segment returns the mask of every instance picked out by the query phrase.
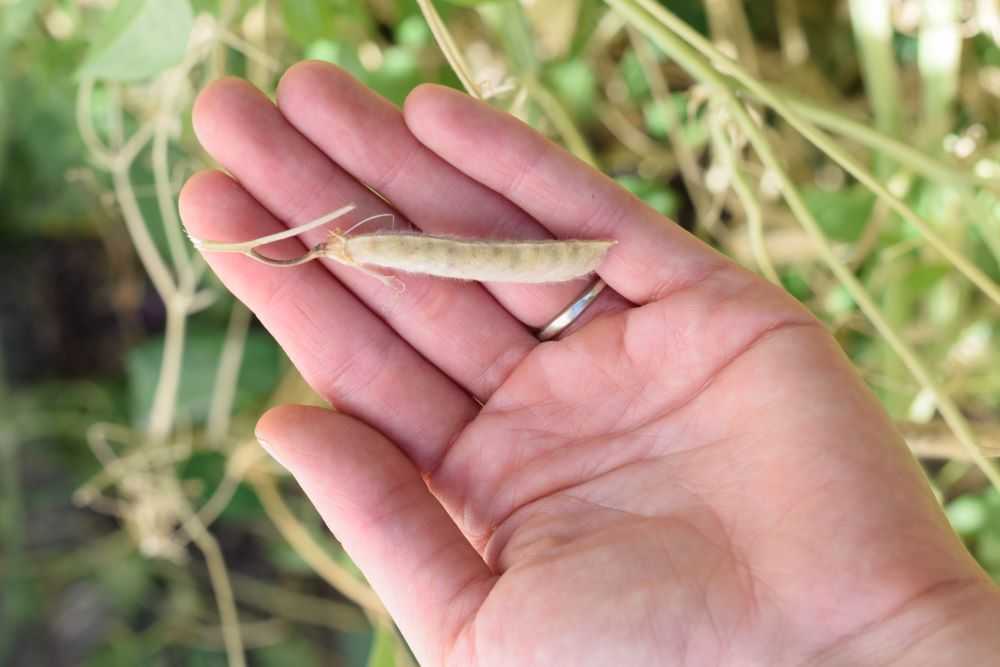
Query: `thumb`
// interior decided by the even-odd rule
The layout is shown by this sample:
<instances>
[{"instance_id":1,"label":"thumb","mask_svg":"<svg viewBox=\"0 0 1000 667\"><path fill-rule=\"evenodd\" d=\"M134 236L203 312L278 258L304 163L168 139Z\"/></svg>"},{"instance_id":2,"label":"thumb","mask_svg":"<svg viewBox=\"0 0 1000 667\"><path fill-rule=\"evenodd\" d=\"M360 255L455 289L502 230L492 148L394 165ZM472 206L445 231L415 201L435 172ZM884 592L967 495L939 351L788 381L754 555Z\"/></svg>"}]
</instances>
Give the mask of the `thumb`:
<instances>
[{"instance_id":1,"label":"thumb","mask_svg":"<svg viewBox=\"0 0 1000 667\"><path fill-rule=\"evenodd\" d=\"M469 665L471 644L463 640L463 630L492 587L495 577L431 493L416 468L394 444L373 429L352 417L318 408L285 405L267 412L257 424L257 435L263 446L293 475L329 527L375 589L422 664L437 665L449 660Z\"/></svg>"}]
</instances>

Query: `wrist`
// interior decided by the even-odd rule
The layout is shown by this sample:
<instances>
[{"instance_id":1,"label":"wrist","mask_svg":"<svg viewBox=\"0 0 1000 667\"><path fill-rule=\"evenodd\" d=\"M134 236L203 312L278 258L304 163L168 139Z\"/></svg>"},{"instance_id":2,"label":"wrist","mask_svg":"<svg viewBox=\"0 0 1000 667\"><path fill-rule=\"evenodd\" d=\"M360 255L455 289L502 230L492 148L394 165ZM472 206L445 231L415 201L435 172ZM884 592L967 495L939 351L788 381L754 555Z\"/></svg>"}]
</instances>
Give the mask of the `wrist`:
<instances>
[{"instance_id":1,"label":"wrist","mask_svg":"<svg viewBox=\"0 0 1000 667\"><path fill-rule=\"evenodd\" d=\"M944 583L914 598L886 619L842 641L809 664L824 667L836 665L875 665L897 667L916 667L949 664L992 664L1000 653L1000 634L996 631L1000 618L1000 589L980 579Z\"/></svg>"}]
</instances>

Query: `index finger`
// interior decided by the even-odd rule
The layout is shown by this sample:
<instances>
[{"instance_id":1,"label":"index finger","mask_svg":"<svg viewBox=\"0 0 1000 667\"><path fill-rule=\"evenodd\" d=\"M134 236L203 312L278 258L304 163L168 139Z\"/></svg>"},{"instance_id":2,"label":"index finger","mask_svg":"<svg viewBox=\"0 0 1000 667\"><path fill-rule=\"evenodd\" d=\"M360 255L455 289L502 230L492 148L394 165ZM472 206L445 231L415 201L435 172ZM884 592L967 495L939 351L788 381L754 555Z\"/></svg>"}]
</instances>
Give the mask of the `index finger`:
<instances>
[{"instance_id":1,"label":"index finger","mask_svg":"<svg viewBox=\"0 0 1000 667\"><path fill-rule=\"evenodd\" d=\"M337 408L362 419L398 443L421 469L433 467L454 437L479 411L475 401L399 336L316 262L289 269L272 269L237 255L207 253L205 258L221 281L253 312L277 340L310 385ZM185 225L193 236L230 241L261 237L285 227L226 174L205 171L190 178L180 195L180 208ZM268 247L268 254L286 258L300 255L306 250L296 238Z\"/></svg>"}]
</instances>

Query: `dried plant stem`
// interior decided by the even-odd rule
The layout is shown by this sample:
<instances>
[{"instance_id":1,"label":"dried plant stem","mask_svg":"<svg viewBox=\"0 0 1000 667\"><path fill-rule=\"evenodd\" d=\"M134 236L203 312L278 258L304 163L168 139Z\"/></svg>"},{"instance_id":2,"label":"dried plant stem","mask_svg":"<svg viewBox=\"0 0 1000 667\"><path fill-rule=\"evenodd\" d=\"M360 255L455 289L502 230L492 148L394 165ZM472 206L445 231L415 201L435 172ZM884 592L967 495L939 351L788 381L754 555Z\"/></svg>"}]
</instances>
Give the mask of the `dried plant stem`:
<instances>
[{"instance_id":1,"label":"dried plant stem","mask_svg":"<svg viewBox=\"0 0 1000 667\"><path fill-rule=\"evenodd\" d=\"M246 663L236 604L222 552L216 540L198 520L189 522L188 529L192 540L202 553L204 557L215 596L220 617L222 634L227 654L229 667L245 667Z\"/></svg>"},{"instance_id":2,"label":"dried plant stem","mask_svg":"<svg viewBox=\"0 0 1000 667\"><path fill-rule=\"evenodd\" d=\"M597 161L586 140L573 121L570 115L556 97L532 75L526 74L522 76L521 83L561 136L567 148L576 156L591 166L597 166Z\"/></svg>"},{"instance_id":3,"label":"dried plant stem","mask_svg":"<svg viewBox=\"0 0 1000 667\"><path fill-rule=\"evenodd\" d=\"M669 118L667 136L676 159L680 174L693 205L697 217L705 227L709 206L702 183L704 179L695 154L680 134L678 118ZM638 33L634 27L628 26L629 39L641 68L648 83L655 104L667 114L673 114L673 106L671 102L669 86L652 49L644 36Z\"/></svg>"},{"instance_id":4,"label":"dried plant stem","mask_svg":"<svg viewBox=\"0 0 1000 667\"><path fill-rule=\"evenodd\" d=\"M432 0L417 0L418 5L434 37L446 59L468 93L474 97L482 99L482 94L473 78L471 71L443 20L434 5Z\"/></svg>"},{"instance_id":5,"label":"dried plant stem","mask_svg":"<svg viewBox=\"0 0 1000 667\"><path fill-rule=\"evenodd\" d=\"M216 373L206 428L206 438L210 445L217 446L221 444L228 432L238 379L251 318L251 312L238 301L233 301L228 325Z\"/></svg>"},{"instance_id":6,"label":"dried plant stem","mask_svg":"<svg viewBox=\"0 0 1000 667\"><path fill-rule=\"evenodd\" d=\"M963 40L960 21L961 3L957 0L923 0L923 17L918 44L918 63L923 85L923 133L928 139L928 149L934 149L934 142L950 130L954 117L954 105L959 94L962 45Z\"/></svg>"},{"instance_id":7,"label":"dried plant stem","mask_svg":"<svg viewBox=\"0 0 1000 667\"><path fill-rule=\"evenodd\" d=\"M147 431L150 441L156 444L163 443L169 436L173 427L176 410L176 396L180 385L187 318L186 306L173 301L166 306L166 326L161 367L148 422Z\"/></svg>"},{"instance_id":8,"label":"dried plant stem","mask_svg":"<svg viewBox=\"0 0 1000 667\"><path fill-rule=\"evenodd\" d=\"M154 448L150 450L141 448L126 456L109 458L106 453L101 456L102 470L75 491L73 498L74 502L83 505L89 505L99 497L103 489L116 483L139 470L147 471L159 467L171 466L188 458L192 449L186 444ZM96 452L95 440L91 440L91 447Z\"/></svg>"},{"instance_id":9,"label":"dried plant stem","mask_svg":"<svg viewBox=\"0 0 1000 667\"><path fill-rule=\"evenodd\" d=\"M298 520L285 503L272 476L268 473L258 468L248 473L248 480L255 490L268 516L285 539L296 551L317 573L340 593L360 606L373 622L387 622L389 617L384 607L372 589L358 580L338 563L315 541L310 533Z\"/></svg>"},{"instance_id":10,"label":"dried plant stem","mask_svg":"<svg viewBox=\"0 0 1000 667\"><path fill-rule=\"evenodd\" d=\"M263 49L227 31L222 31L219 37L219 42L239 52L248 58L252 62L263 68L270 73L278 72L281 68L281 64L277 60L273 58Z\"/></svg>"},{"instance_id":11,"label":"dried plant stem","mask_svg":"<svg viewBox=\"0 0 1000 667\"><path fill-rule=\"evenodd\" d=\"M113 185L126 227L142 264L166 308L167 321L162 362L147 431L151 442L161 443L167 438L173 425L177 390L179 383L187 309L191 295L178 291L178 286L154 244L141 212L130 177L132 163L147 141L133 143L135 136L123 145L129 151L113 157L110 161ZM86 118L87 114L78 111L78 116ZM195 285L189 284L185 287L192 291ZM81 94L81 102L89 98ZM82 126L90 126L87 121Z\"/></svg>"},{"instance_id":12,"label":"dried plant stem","mask_svg":"<svg viewBox=\"0 0 1000 667\"><path fill-rule=\"evenodd\" d=\"M976 185L984 187L1000 193L1000 186L995 179L981 177L973 171L962 171L910 145L887 136L865 124L851 119L841 114L783 94L782 99L794 112L815 125L853 140L873 150L881 152L906 165L907 169L940 183L953 185L958 187Z\"/></svg>"},{"instance_id":13,"label":"dried plant stem","mask_svg":"<svg viewBox=\"0 0 1000 667\"><path fill-rule=\"evenodd\" d=\"M850 0L849 5L855 36L859 49L867 94L872 102L876 126L881 133L893 137L898 136L901 125L899 75L892 43L893 35L890 0Z\"/></svg>"},{"instance_id":14,"label":"dried plant stem","mask_svg":"<svg viewBox=\"0 0 1000 667\"><path fill-rule=\"evenodd\" d=\"M91 121L90 115L92 111L92 99L95 82L91 77L80 82L77 92L76 113L76 121L79 133L93 160L106 169L112 169L116 161L116 156L108 146L104 144L98 135Z\"/></svg>"},{"instance_id":15,"label":"dried plant stem","mask_svg":"<svg viewBox=\"0 0 1000 667\"><path fill-rule=\"evenodd\" d=\"M730 0L704 0L704 4L708 17L711 32L717 44L728 43L733 47L735 56L745 63L749 71L757 73L759 69L755 45L748 20L742 2L734 2Z\"/></svg>"},{"instance_id":16,"label":"dried plant stem","mask_svg":"<svg viewBox=\"0 0 1000 667\"><path fill-rule=\"evenodd\" d=\"M81 488L77 498L121 515L127 526L137 531L139 541L154 552L179 555L188 537L204 555L221 621L221 631L230 667L242 667L246 664L238 614L223 555L217 542L207 530L202 518L214 520L228 501L243 470L227 470L228 484L221 484L199 515L192 512L171 467L157 468L157 461L190 447L168 444L175 428L178 391L181 377L187 318L213 298L211 291L197 291L206 265L185 250L180 221L174 203L174 189L170 171L170 140L177 109L191 71L211 54L211 43L191 47L180 65L163 73L158 81L159 109L129 139L124 137L123 100L118 87L110 86L110 146L103 143L92 123L93 80L82 81L79 89L76 116L82 138L99 166L110 172L117 201L136 252L165 308L166 320L162 358L143 444L129 460L119 459L100 432L89 439L96 454L105 465L104 476ZM132 165L150 142L155 192L173 266L173 275L154 244L137 199L131 176ZM227 431L234 385L229 396L217 386L215 430ZM231 374L233 386L240 355L238 350L222 362L222 380ZM120 486L121 500L112 501L99 495L100 488L111 480ZM181 523L181 535L171 534L177 521ZM238 315L231 329L238 330Z\"/></svg>"},{"instance_id":17,"label":"dried plant stem","mask_svg":"<svg viewBox=\"0 0 1000 667\"><path fill-rule=\"evenodd\" d=\"M529 19L521 2L506 3L501 14L505 26L501 36L506 48L508 59L523 92L530 97L556 130L566 148L579 158L588 164L596 167L598 162L586 138L576 125L573 118L556 95L549 90L538 77L541 67L536 51Z\"/></svg>"},{"instance_id":18,"label":"dried plant stem","mask_svg":"<svg viewBox=\"0 0 1000 667\"><path fill-rule=\"evenodd\" d=\"M715 146L723 163L728 168L733 189L743 208L746 218L750 247L760 272L771 282L780 286L781 282L768 251L764 237L763 218L760 203L743 175L737 151L718 122L712 122L712 132Z\"/></svg>"},{"instance_id":19,"label":"dried plant stem","mask_svg":"<svg viewBox=\"0 0 1000 667\"><path fill-rule=\"evenodd\" d=\"M562 106L558 99L539 83L532 73L522 72L521 90L526 91L535 101L553 124L568 148L578 157L591 165L596 165L596 160L585 139L576 127L571 117ZM484 99L484 95L474 79L469 66L446 25L434 6L433 0L416 0L424 16L440 49L467 92L476 99Z\"/></svg>"},{"instance_id":20,"label":"dried plant stem","mask_svg":"<svg viewBox=\"0 0 1000 667\"><path fill-rule=\"evenodd\" d=\"M951 398L939 388L924 364L886 319L859 281L838 257L765 137L746 110L734 95L727 80L698 55L679 34L685 24L651 0L605 0L656 42L695 77L712 86L729 113L750 142L766 167L775 174L784 198L800 223L816 244L822 258L862 311L924 389L932 394L940 412L968 453L994 486L1000 489L1000 474L980 449L966 419ZM673 31L675 25L679 28L676 35Z\"/></svg>"},{"instance_id":21,"label":"dried plant stem","mask_svg":"<svg viewBox=\"0 0 1000 667\"><path fill-rule=\"evenodd\" d=\"M930 224L905 203L893 194L868 170L859 164L832 139L794 112L781 96L743 70L740 66L718 50L706 39L681 20L651 0L628 0L628 4L637 4L647 11L645 24L659 24L689 45L695 58L699 52L713 64L702 63L717 85L725 87L727 93L732 94L730 85L722 75L731 76L755 96L768 105L817 148L837 163L918 230L926 241L996 304L1000 305L1000 287L992 279L943 239Z\"/></svg>"},{"instance_id":22,"label":"dried plant stem","mask_svg":"<svg viewBox=\"0 0 1000 667\"><path fill-rule=\"evenodd\" d=\"M174 280L158 252L146 226L129 177L130 163L116 165L112 172L112 177L116 195L126 227L141 262L160 298L166 298L175 291Z\"/></svg>"},{"instance_id":23,"label":"dried plant stem","mask_svg":"<svg viewBox=\"0 0 1000 667\"><path fill-rule=\"evenodd\" d=\"M175 205L174 197L169 175L169 162L168 153L170 126L170 108L159 110L152 146L152 159L154 174L154 183L157 201L175 273L181 286L190 286L196 281L191 260L185 247L182 226ZM166 105L171 98L169 88L162 97L162 104Z\"/></svg>"},{"instance_id":24,"label":"dried plant stem","mask_svg":"<svg viewBox=\"0 0 1000 667\"><path fill-rule=\"evenodd\" d=\"M348 204L325 215L303 224L272 234L243 242L222 243L207 241L191 236L191 242L196 248L210 252L222 252L239 253L252 258L256 258L254 251L258 247L297 237L309 231L326 225L330 222L356 209L356 204Z\"/></svg>"},{"instance_id":25,"label":"dried plant stem","mask_svg":"<svg viewBox=\"0 0 1000 667\"><path fill-rule=\"evenodd\" d=\"M800 65L808 59L810 51L808 41L800 20L798 0L777 0L776 15L782 53L786 61L791 65L796 66Z\"/></svg>"},{"instance_id":26,"label":"dried plant stem","mask_svg":"<svg viewBox=\"0 0 1000 667\"><path fill-rule=\"evenodd\" d=\"M257 442L253 440L241 444L230 453L227 463L225 474L208 499L196 512L189 512L179 530L176 539L179 547L187 543L185 536L189 537L199 525L206 529L214 523L226 508L241 483L251 469L267 457Z\"/></svg>"},{"instance_id":27,"label":"dried plant stem","mask_svg":"<svg viewBox=\"0 0 1000 667\"><path fill-rule=\"evenodd\" d=\"M617 106L605 103L597 103L596 114L607 130L626 148L638 156L646 157L661 150L659 145L643 130L639 127Z\"/></svg>"},{"instance_id":28,"label":"dried plant stem","mask_svg":"<svg viewBox=\"0 0 1000 667\"><path fill-rule=\"evenodd\" d=\"M782 285L767 248L764 236L763 216L759 200L753 192L746 180L739 165L734 162L731 174L733 188L743 207L747 222L748 236L754 257L760 271L769 281L778 286Z\"/></svg>"},{"instance_id":29,"label":"dried plant stem","mask_svg":"<svg viewBox=\"0 0 1000 667\"><path fill-rule=\"evenodd\" d=\"M192 259L185 247L182 226L176 207L169 163L169 141L183 84L187 82L187 74L199 61L189 52L181 65L161 75L158 88L159 104L155 118L155 128L152 147L152 160L156 198L179 289L187 293L193 292L200 277L200 271L196 269L195 262L200 262L200 258Z\"/></svg>"},{"instance_id":30,"label":"dried plant stem","mask_svg":"<svg viewBox=\"0 0 1000 667\"><path fill-rule=\"evenodd\" d=\"M232 579L234 594L243 603L300 624L327 627L342 632L363 632L368 626L364 616L353 605L293 591L284 586L273 584L244 575L232 574Z\"/></svg>"},{"instance_id":31,"label":"dried plant stem","mask_svg":"<svg viewBox=\"0 0 1000 667\"><path fill-rule=\"evenodd\" d=\"M76 121L83 143L91 154L91 157L98 166L108 171L130 166L152 137L157 123L151 120L146 122L126 141L122 143L118 149L113 152L101 141L91 121L91 102L95 81L89 78L82 81L78 88L76 107Z\"/></svg>"},{"instance_id":32,"label":"dried plant stem","mask_svg":"<svg viewBox=\"0 0 1000 667\"><path fill-rule=\"evenodd\" d=\"M909 422L898 422L897 427L906 439L912 452L918 457L928 459L947 459L965 462L970 462L968 452L949 430L947 425L936 421L929 424L917 424ZM1000 425L992 423L978 425L977 430L980 436L980 442L984 455L992 459L1000 459Z\"/></svg>"},{"instance_id":33,"label":"dried plant stem","mask_svg":"<svg viewBox=\"0 0 1000 667\"><path fill-rule=\"evenodd\" d=\"M211 619L193 618L190 624L171 626L170 640L182 646L202 650L215 651L226 646L219 638L223 628L212 623ZM289 629L284 619L267 619L269 620L242 622L238 629L243 643L247 649L255 649L273 646L288 638Z\"/></svg>"}]
</instances>

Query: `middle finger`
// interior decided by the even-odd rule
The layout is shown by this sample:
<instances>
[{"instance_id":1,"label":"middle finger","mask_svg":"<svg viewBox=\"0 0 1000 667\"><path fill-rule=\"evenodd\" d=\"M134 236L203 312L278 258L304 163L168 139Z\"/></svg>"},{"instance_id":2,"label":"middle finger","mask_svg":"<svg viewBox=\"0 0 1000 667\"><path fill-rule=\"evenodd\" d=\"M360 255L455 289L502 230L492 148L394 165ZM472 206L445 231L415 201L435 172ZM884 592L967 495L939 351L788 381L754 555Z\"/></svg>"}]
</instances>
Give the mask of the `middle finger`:
<instances>
[{"instance_id":1,"label":"middle finger","mask_svg":"<svg viewBox=\"0 0 1000 667\"><path fill-rule=\"evenodd\" d=\"M361 182L371 185L426 232L503 239L551 239L553 235L527 213L501 195L462 173L418 141L405 124L401 111L338 67L326 63L310 61L289 68L278 88L278 105L289 122L340 166ZM532 327L540 327L579 295L586 286L585 280L554 284L487 283L485 288L515 317ZM632 305L611 290L605 290L583 319L588 320L606 311L619 311ZM479 156L488 165L490 154Z\"/></svg>"},{"instance_id":2,"label":"middle finger","mask_svg":"<svg viewBox=\"0 0 1000 667\"><path fill-rule=\"evenodd\" d=\"M257 201L288 226L301 224L349 202L358 204L357 214L341 223L341 227L370 215L391 210L382 200L344 171L298 132L263 94L242 80L226 79L213 84L201 94L194 109L194 122L200 140L208 152L227 168ZM476 397L485 401L513 368L537 342L528 329L505 311L480 285L409 275L405 277L406 292L400 295L365 274L327 259L326 268L386 321L418 351ZM302 237L307 246L322 241L328 230L317 230Z\"/></svg>"}]
</instances>

